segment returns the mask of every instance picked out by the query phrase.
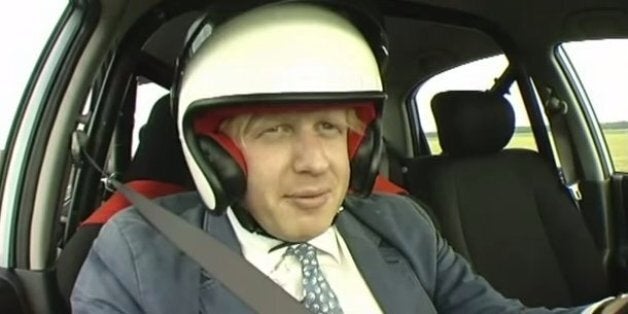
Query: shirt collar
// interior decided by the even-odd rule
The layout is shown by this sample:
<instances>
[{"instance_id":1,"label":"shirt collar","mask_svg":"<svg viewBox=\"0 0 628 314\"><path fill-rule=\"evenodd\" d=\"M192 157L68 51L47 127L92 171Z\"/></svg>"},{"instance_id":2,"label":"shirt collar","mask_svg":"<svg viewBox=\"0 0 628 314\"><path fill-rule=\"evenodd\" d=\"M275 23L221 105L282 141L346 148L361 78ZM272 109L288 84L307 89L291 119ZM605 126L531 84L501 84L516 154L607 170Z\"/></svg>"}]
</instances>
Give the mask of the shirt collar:
<instances>
[{"instance_id":1,"label":"shirt collar","mask_svg":"<svg viewBox=\"0 0 628 314\"><path fill-rule=\"evenodd\" d=\"M230 222L239 241L244 254L248 256L248 253L263 254L268 253L270 249L282 243L282 241L254 233L250 232L241 225L231 208L227 208L227 215Z\"/></svg>"},{"instance_id":2,"label":"shirt collar","mask_svg":"<svg viewBox=\"0 0 628 314\"><path fill-rule=\"evenodd\" d=\"M251 232L242 227L231 208L227 208L227 214L228 218L241 245L244 254L248 256L247 252L255 252L259 254L269 253L273 256L276 251L282 256L287 248L284 248L270 252L272 248L282 243L282 241ZM306 242L313 246L331 256L337 263L342 263L338 232L336 226L332 226L316 237Z\"/></svg>"},{"instance_id":3,"label":"shirt collar","mask_svg":"<svg viewBox=\"0 0 628 314\"><path fill-rule=\"evenodd\" d=\"M341 255L337 230L335 225L333 225L320 235L307 242L319 250L320 250L330 255L334 259L336 263L341 263Z\"/></svg>"}]
</instances>

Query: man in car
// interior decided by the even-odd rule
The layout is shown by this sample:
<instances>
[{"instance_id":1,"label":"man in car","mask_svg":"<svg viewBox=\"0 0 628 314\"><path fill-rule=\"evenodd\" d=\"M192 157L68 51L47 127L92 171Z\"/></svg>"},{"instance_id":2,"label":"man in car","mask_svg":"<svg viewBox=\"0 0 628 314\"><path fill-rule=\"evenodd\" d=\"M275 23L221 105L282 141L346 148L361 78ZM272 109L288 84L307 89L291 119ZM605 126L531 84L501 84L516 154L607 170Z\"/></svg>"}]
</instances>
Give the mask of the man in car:
<instances>
[{"instance_id":1,"label":"man in car","mask_svg":"<svg viewBox=\"0 0 628 314\"><path fill-rule=\"evenodd\" d=\"M157 202L227 245L314 313L579 313L593 309L526 309L520 302L502 297L441 239L425 211L404 196L370 195L381 152L381 131L377 121L384 98L380 72L385 63L386 45L380 25L367 11L347 3L330 4L322 1L271 4L251 9L218 25L201 22L186 47L174 90L180 135L186 160L199 192L176 194ZM252 310L175 247L132 208L114 217L102 230L82 268L71 298L74 313L244 313Z\"/></svg>"}]
</instances>

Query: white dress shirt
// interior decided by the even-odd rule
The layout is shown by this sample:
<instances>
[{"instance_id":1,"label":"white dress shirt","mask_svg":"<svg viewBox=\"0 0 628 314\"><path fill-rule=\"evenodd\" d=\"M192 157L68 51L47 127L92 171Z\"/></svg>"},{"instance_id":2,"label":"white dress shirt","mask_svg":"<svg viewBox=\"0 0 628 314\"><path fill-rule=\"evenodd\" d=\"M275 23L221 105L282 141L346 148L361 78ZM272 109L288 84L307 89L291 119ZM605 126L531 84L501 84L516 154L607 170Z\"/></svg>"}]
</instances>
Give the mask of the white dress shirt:
<instances>
[{"instance_id":1,"label":"white dress shirt","mask_svg":"<svg viewBox=\"0 0 628 314\"><path fill-rule=\"evenodd\" d=\"M332 226L322 234L307 242L318 249L318 260L322 271L327 281L335 293L345 314L358 313L383 313L357 268L345 242L335 226ZM274 247L283 242L250 232L242 227L232 210L228 209L227 214L236 236L241 246L244 258L265 274L291 295L300 301L304 298L303 288L301 282L301 265L294 256L284 254L288 248L284 247L268 252Z\"/></svg>"}]
</instances>

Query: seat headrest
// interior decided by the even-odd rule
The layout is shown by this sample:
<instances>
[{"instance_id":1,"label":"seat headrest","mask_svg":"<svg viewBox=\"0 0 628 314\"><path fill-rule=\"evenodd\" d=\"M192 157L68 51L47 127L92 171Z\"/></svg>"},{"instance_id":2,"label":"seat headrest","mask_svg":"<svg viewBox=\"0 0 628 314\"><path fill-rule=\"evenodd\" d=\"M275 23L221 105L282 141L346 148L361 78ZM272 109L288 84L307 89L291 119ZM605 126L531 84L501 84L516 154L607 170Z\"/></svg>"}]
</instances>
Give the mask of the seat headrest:
<instances>
[{"instance_id":1,"label":"seat headrest","mask_svg":"<svg viewBox=\"0 0 628 314\"><path fill-rule=\"evenodd\" d=\"M455 156L467 156L492 153L502 150L510 140L514 132L515 125L514 112L510 103L502 96L488 92L476 91L448 91L437 94L433 97L431 105L437 127L440 144L444 154Z\"/></svg>"},{"instance_id":2,"label":"seat headrest","mask_svg":"<svg viewBox=\"0 0 628 314\"><path fill-rule=\"evenodd\" d=\"M153 107L146 124L141 128L139 136L139 142L134 157L125 173L123 180L125 182L140 180L151 180L158 181L180 185L186 187L193 187L192 179L184 159L181 145L177 133L176 122L172 114L170 106L170 96L166 95L158 100Z\"/></svg>"}]
</instances>

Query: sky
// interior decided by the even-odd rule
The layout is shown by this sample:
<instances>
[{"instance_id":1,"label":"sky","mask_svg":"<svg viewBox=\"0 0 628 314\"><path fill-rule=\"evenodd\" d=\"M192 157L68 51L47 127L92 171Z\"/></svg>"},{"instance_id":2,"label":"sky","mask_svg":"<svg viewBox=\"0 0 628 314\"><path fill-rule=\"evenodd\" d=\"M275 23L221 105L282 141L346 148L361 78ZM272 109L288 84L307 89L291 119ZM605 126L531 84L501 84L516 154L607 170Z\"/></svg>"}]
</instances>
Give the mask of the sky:
<instances>
[{"instance_id":1,"label":"sky","mask_svg":"<svg viewBox=\"0 0 628 314\"><path fill-rule=\"evenodd\" d=\"M575 67L591 101L595 107L595 112L599 120L605 122L628 121L628 39L608 39L588 42L577 42L569 43L564 46L571 60Z\"/></svg>"},{"instance_id":2,"label":"sky","mask_svg":"<svg viewBox=\"0 0 628 314\"><path fill-rule=\"evenodd\" d=\"M68 2L63 0L24 0L11 2L11 10L0 10L0 35L4 44L0 52L0 68L3 74L0 78L0 109L3 117L0 121L0 149L4 147L13 116L31 72L40 52ZM583 84L587 87L589 97L595 105L598 118L601 122L628 121L628 44L628 39L599 41L587 43L572 43L565 46L581 77ZM424 129L429 132L435 130L433 119L429 106L429 101L436 92L451 89L487 89L504 68L507 61L502 56L486 59L465 68L454 70L433 79L423 85L418 95L419 111ZM139 93L138 97L145 99L146 104L145 109L138 112L138 121L142 121L156 99L167 91L147 86L144 93ZM518 91L514 90L512 95L508 96L515 109L518 126L528 125Z\"/></svg>"}]
</instances>

